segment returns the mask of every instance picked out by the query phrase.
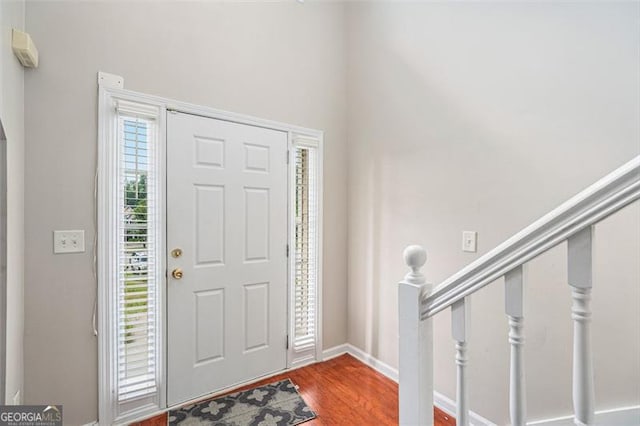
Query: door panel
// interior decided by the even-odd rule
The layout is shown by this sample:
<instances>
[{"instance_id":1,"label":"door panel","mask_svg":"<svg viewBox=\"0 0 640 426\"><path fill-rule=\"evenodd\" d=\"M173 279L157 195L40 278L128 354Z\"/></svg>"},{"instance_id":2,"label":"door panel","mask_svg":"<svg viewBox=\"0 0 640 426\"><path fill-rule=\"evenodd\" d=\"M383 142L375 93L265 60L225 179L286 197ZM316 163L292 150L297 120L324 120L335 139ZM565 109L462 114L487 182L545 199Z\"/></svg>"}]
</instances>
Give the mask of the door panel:
<instances>
[{"instance_id":1,"label":"door panel","mask_svg":"<svg viewBox=\"0 0 640 426\"><path fill-rule=\"evenodd\" d=\"M172 405L282 369L286 368L287 268L286 250L287 238L287 135L283 132L180 113L167 115L167 242L169 251L179 248L183 251L180 257L168 256L169 277L168 281L167 324L168 404ZM181 279L172 278L171 272L178 267L184 273Z\"/></svg>"}]
</instances>

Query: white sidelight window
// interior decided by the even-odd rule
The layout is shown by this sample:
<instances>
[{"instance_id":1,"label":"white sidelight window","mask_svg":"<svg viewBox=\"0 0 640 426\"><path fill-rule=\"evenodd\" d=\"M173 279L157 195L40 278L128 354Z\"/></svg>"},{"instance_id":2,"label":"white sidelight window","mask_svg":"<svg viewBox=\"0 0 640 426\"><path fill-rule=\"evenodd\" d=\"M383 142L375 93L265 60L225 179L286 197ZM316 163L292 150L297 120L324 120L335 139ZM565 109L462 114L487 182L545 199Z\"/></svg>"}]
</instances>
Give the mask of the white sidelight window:
<instances>
[{"instance_id":1,"label":"white sidelight window","mask_svg":"<svg viewBox=\"0 0 640 426\"><path fill-rule=\"evenodd\" d=\"M293 217L293 222L292 279L293 284L292 293L292 310L293 314L291 332L292 365L315 359L318 354L319 314L318 310L319 256L319 205L320 183L318 145L316 140L297 138L294 142L294 180L292 213Z\"/></svg>"},{"instance_id":2,"label":"white sidelight window","mask_svg":"<svg viewBox=\"0 0 640 426\"><path fill-rule=\"evenodd\" d=\"M163 270L163 186L161 177L163 152L160 136L161 108L154 106L110 97L104 101L109 112L100 117L102 126L100 178L106 180L101 186L110 188L99 198L100 217L99 232L101 259L109 259L99 273L100 286L104 309L100 316L101 350L101 392L107 393L107 398L101 398L101 404L108 400L108 406L101 406L100 423L123 422L162 408L163 365L162 361L162 288L164 281Z\"/></svg>"},{"instance_id":3,"label":"white sidelight window","mask_svg":"<svg viewBox=\"0 0 640 426\"><path fill-rule=\"evenodd\" d=\"M118 122L119 174L119 211L118 254L117 307L118 401L126 401L156 393L158 385L156 355L158 348L156 337L157 300L156 296L158 284L156 273L157 259L159 255L155 237L158 232L158 207L156 203L157 177L153 166L156 158L155 121L128 111L119 112Z\"/></svg>"}]
</instances>

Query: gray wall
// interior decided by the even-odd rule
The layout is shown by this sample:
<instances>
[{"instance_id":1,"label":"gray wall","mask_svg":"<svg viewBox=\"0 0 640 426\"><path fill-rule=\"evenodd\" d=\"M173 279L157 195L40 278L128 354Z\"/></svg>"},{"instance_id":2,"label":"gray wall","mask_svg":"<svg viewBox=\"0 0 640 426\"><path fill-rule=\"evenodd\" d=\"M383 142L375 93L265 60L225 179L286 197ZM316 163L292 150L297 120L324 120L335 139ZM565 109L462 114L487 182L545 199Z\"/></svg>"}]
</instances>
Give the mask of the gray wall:
<instances>
[{"instance_id":1,"label":"gray wall","mask_svg":"<svg viewBox=\"0 0 640 426\"><path fill-rule=\"evenodd\" d=\"M31 266L26 271L25 390L27 403L64 403L66 422L73 425L97 419L97 342L92 334L91 319L96 287L92 274L90 249L85 254L56 256L52 252L53 229L85 229L88 248L94 236L93 179L96 159L97 71L101 70L122 75L128 89L300 125L325 130L325 163L330 171L325 174L324 223L324 344L328 347L346 342L346 105L344 29L344 7L340 4L299 4L295 2L262 4L195 2L27 2L27 25L41 53L40 69L26 75L26 132L28 140L26 182L27 263Z\"/></svg>"},{"instance_id":2,"label":"gray wall","mask_svg":"<svg viewBox=\"0 0 640 426\"><path fill-rule=\"evenodd\" d=\"M23 388L23 314L24 254L24 91L24 71L11 49L11 35L12 27L24 31L25 21L25 1L6 0L0 2L0 115L6 136L7 176L7 266L6 358L6 376L5 399L6 403L13 403L14 396Z\"/></svg>"},{"instance_id":3,"label":"gray wall","mask_svg":"<svg viewBox=\"0 0 640 426\"><path fill-rule=\"evenodd\" d=\"M397 367L397 284L406 272L400 253L408 243L422 243L429 253L425 271L428 280L437 284L520 229L640 152L640 37L640 3L539 2L401 3L359 2L348 6L349 252L348 342ZM593 318L597 409L640 403L640 234L639 207L635 205L596 227L595 287L593 293ZM565 245L529 264L525 314L526 354L530 420L571 414L571 344L570 295L566 280ZM472 296L470 359L471 408L499 424L508 424L508 325L504 313L502 280ZM444 312L435 319L436 389L451 398L455 396L454 346L450 332L449 313ZM479 250L476 255L461 252L461 231L479 231Z\"/></svg>"},{"instance_id":4,"label":"gray wall","mask_svg":"<svg viewBox=\"0 0 640 426\"><path fill-rule=\"evenodd\" d=\"M345 5L332 3L202 3L46 2L28 1L26 23L41 51L41 68L26 75L26 167L27 273L26 277L25 384L27 402L63 403L70 425L97 418L97 345L90 324L95 285L91 272L91 254L53 256L50 232L55 229L84 228L90 245L93 235L93 178L96 143L96 71L122 74L129 89L326 130L324 312L325 348L348 341L392 365L397 365L397 282L405 273L400 254L408 243L422 243L430 253L425 273L437 283L640 151L638 3L610 4L392 4L362 3ZM639 402L640 268L639 208L635 205L597 226L596 286L594 290L594 337L598 409ZM526 320L529 403L532 419L570 412L570 299L566 279L564 245L529 265ZM473 296L471 358L472 408L500 424L507 420L508 343L501 282ZM436 388L451 398L454 393L453 347L446 313L436 319ZM462 254L460 247L462 229L479 231L479 254Z\"/></svg>"}]
</instances>

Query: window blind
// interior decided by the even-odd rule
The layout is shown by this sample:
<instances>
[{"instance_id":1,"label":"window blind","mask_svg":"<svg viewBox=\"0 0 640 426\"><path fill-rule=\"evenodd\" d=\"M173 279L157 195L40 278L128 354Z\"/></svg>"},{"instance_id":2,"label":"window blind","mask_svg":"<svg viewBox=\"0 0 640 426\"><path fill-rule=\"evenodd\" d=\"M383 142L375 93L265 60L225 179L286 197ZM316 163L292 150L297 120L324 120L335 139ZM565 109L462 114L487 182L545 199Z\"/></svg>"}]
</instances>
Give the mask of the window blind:
<instances>
[{"instance_id":1,"label":"window blind","mask_svg":"<svg viewBox=\"0 0 640 426\"><path fill-rule=\"evenodd\" d=\"M156 393L158 389L158 374L157 355L158 347L157 324L158 314L157 291L158 249L157 244L158 222L157 218L158 208L156 194L158 182L156 171L155 121L144 114L136 114L128 108L118 108L118 186L119 190L118 211L118 229L117 262L118 268L116 309L117 313L117 397L119 402L124 402Z\"/></svg>"},{"instance_id":2,"label":"window blind","mask_svg":"<svg viewBox=\"0 0 640 426\"><path fill-rule=\"evenodd\" d=\"M316 301L317 297L318 229L317 225L318 193L317 152L315 148L304 146L297 146L295 150L295 236L294 259L295 263L294 282L294 335L292 342L294 352L300 352L315 348L317 329Z\"/></svg>"}]
</instances>

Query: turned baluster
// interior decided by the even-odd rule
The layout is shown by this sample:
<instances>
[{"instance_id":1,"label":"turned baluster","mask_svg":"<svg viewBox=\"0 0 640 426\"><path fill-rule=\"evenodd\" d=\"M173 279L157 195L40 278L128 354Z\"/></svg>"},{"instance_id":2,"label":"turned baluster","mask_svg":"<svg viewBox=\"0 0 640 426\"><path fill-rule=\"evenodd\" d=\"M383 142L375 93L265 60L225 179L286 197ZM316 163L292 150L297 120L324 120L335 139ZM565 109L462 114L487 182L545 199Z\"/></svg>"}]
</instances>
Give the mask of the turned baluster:
<instances>
[{"instance_id":1,"label":"turned baluster","mask_svg":"<svg viewBox=\"0 0 640 426\"><path fill-rule=\"evenodd\" d=\"M510 410L511 424L514 426L526 425L526 399L524 358L523 347L524 343L523 326L524 317L523 314L523 267L519 266L505 275L505 308L509 321L509 340L511 348L510 365Z\"/></svg>"},{"instance_id":2,"label":"turned baluster","mask_svg":"<svg viewBox=\"0 0 640 426\"><path fill-rule=\"evenodd\" d=\"M465 298L454 303L451 308L452 318L452 335L456 343L456 354L455 358L457 369L457 385L456 424L459 426L469 426L469 420L468 391L467 364L468 360L467 355L468 310L467 309L467 299Z\"/></svg>"},{"instance_id":3,"label":"turned baluster","mask_svg":"<svg viewBox=\"0 0 640 426\"><path fill-rule=\"evenodd\" d=\"M594 421L594 391L590 327L591 319L591 310L590 306L592 283L592 227L588 227L568 239L568 279L572 294L572 317L574 325L573 360L573 391L574 421L576 425L591 425Z\"/></svg>"}]
</instances>

